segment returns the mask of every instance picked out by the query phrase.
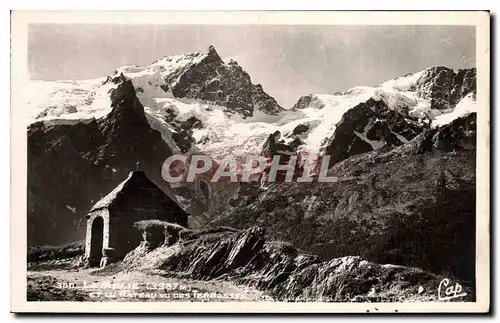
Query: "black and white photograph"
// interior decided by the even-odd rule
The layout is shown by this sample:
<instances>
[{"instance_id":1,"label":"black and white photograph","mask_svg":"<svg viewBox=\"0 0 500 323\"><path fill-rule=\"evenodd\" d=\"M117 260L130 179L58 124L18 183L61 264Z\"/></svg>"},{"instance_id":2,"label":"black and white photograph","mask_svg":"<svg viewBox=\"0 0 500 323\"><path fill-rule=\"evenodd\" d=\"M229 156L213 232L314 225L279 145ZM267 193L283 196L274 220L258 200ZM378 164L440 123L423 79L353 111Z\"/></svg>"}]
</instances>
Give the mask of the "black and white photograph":
<instances>
[{"instance_id":1,"label":"black and white photograph","mask_svg":"<svg viewBox=\"0 0 500 323\"><path fill-rule=\"evenodd\" d=\"M121 12L40 14L13 12L12 47L12 185L13 203L12 263L15 311L85 311L292 312L405 312L424 311L485 312L489 310L489 140L489 14L485 12L307 12L176 12L136 13L135 20Z\"/></svg>"}]
</instances>

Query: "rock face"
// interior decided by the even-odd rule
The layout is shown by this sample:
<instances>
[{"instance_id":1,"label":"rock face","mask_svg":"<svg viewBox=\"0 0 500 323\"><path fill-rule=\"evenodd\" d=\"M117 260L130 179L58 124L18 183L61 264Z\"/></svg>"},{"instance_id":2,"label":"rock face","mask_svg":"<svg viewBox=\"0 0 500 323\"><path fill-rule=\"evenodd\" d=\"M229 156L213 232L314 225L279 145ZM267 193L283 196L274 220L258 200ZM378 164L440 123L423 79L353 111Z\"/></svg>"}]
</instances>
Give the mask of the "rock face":
<instances>
[{"instance_id":1,"label":"rock face","mask_svg":"<svg viewBox=\"0 0 500 323\"><path fill-rule=\"evenodd\" d=\"M432 109L440 109L440 110L452 108L464 97L471 92L476 93L476 69L462 69L455 73L454 70L441 66L427 69L417 82L416 89L420 96L430 100Z\"/></svg>"},{"instance_id":2,"label":"rock face","mask_svg":"<svg viewBox=\"0 0 500 323\"><path fill-rule=\"evenodd\" d=\"M359 257L348 256L323 262L316 256L308 254L302 254L288 243L267 240L263 228L255 227L240 231L228 228L221 228L196 232L185 230L180 232L180 241L172 246L164 245L149 252L144 246L140 246L126 257L119 269L174 273L186 277L203 280L218 278L256 287L267 292L274 300L285 301L361 302L432 301L437 301L435 289L443 278L420 269L389 265L382 265L366 261ZM470 301L475 298L469 286L465 286Z\"/></svg>"},{"instance_id":3,"label":"rock face","mask_svg":"<svg viewBox=\"0 0 500 323\"><path fill-rule=\"evenodd\" d=\"M263 91L262 86L252 84L250 76L239 66L237 62L232 60L226 64L220 57L213 46L210 46L207 54L194 54L200 56L196 63L184 66L165 76L165 81L172 93L176 97L197 99L209 101L219 105L227 107L227 113L238 113L245 117L251 117L256 109L267 114L275 115L284 110L276 101L276 100Z\"/></svg>"},{"instance_id":4,"label":"rock face","mask_svg":"<svg viewBox=\"0 0 500 323\"><path fill-rule=\"evenodd\" d=\"M281 132L277 131L270 135L266 141L263 146L262 152L261 154L265 156L284 155L294 155L297 153L292 145L286 144L284 140L281 139Z\"/></svg>"},{"instance_id":5,"label":"rock face","mask_svg":"<svg viewBox=\"0 0 500 323\"><path fill-rule=\"evenodd\" d=\"M113 109L105 118L87 123L80 123L73 125L53 124L42 122L33 123L28 128L28 245L58 244L83 239L85 232L84 217L92 205L110 191L125 178L130 171L140 167L152 181L173 198L170 189L161 177L161 165L166 158L171 155L172 151L162 138L159 132L151 129L144 115L143 107L135 95L135 91L130 81L118 75L113 81L119 85L110 94Z\"/></svg>"},{"instance_id":6,"label":"rock face","mask_svg":"<svg viewBox=\"0 0 500 323\"><path fill-rule=\"evenodd\" d=\"M259 192L256 198L248 198L214 221L214 225L226 225L241 228L257 225L265 227L268 235L272 239L290 242L294 247L316 254L323 260L357 254L370 261L420 267L435 272L452 272L460 278L472 282L475 278L474 260L475 254L475 113L437 129L428 129L410 141L389 151L377 150L353 156L338 163L330 170L329 176L337 176L339 180L335 183L280 183Z\"/></svg>"},{"instance_id":7,"label":"rock face","mask_svg":"<svg viewBox=\"0 0 500 323\"><path fill-rule=\"evenodd\" d=\"M193 131L196 129L200 129L203 125L202 121L194 116L192 116L184 120L179 120L178 116L179 114L178 110L173 106L166 106L165 109L165 114L164 121L168 123L172 128L172 139L180 149L182 153L185 153L191 149L196 143L196 141L193 136Z\"/></svg>"},{"instance_id":8,"label":"rock face","mask_svg":"<svg viewBox=\"0 0 500 323\"><path fill-rule=\"evenodd\" d=\"M270 178L273 159L275 156L279 156L278 165L289 165L291 158L296 158L292 180L302 176L303 170L303 164L301 158L296 149L301 144L301 140L295 135L295 131L290 137L295 137L291 140L289 138L289 144L285 143L285 139L281 139L281 133L278 131L270 135L264 144L261 155L267 158L267 166L262 173L260 180L263 183L270 180L272 182L282 182L286 180L287 170L281 170L277 171L275 177ZM294 129L301 129L300 125Z\"/></svg>"},{"instance_id":9,"label":"rock face","mask_svg":"<svg viewBox=\"0 0 500 323\"><path fill-rule=\"evenodd\" d=\"M380 149L384 147L389 148L399 146L409 141L419 134L425 128L415 120L406 115L390 109L382 100L369 99L368 101L359 104L345 113L340 121L337 125L333 136L326 147L325 154L331 156L330 163L330 167L338 162L354 155L374 150Z\"/></svg>"},{"instance_id":10,"label":"rock face","mask_svg":"<svg viewBox=\"0 0 500 323\"><path fill-rule=\"evenodd\" d=\"M465 151L474 151L476 148L476 113L472 113L456 120L450 124L437 129L429 130L423 133L423 138L421 144L421 149L427 151L431 151L434 149L445 152Z\"/></svg>"},{"instance_id":11,"label":"rock face","mask_svg":"<svg viewBox=\"0 0 500 323\"><path fill-rule=\"evenodd\" d=\"M298 110L310 107L312 106L318 109L321 109L325 107L325 104L316 96L312 94L308 94L310 95L300 97L296 104L292 107L292 110Z\"/></svg>"}]
</instances>

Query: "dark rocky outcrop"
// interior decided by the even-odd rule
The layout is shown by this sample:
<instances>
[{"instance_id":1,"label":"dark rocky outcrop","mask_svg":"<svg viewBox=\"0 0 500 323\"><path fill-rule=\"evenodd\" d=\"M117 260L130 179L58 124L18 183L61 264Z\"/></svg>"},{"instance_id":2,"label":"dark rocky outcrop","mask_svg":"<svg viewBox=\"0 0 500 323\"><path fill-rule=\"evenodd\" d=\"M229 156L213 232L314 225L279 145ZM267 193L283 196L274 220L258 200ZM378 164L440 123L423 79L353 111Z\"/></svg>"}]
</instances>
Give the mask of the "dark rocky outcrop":
<instances>
[{"instance_id":1,"label":"dark rocky outcrop","mask_svg":"<svg viewBox=\"0 0 500 323\"><path fill-rule=\"evenodd\" d=\"M300 135L309 131L310 127L308 125L302 124L300 124L294 128L292 132L293 135Z\"/></svg>"},{"instance_id":2,"label":"dark rocky outcrop","mask_svg":"<svg viewBox=\"0 0 500 323\"><path fill-rule=\"evenodd\" d=\"M302 176L303 172L303 162L300 155L297 153L297 149L302 143L301 139L293 135L294 139L290 140L289 143L285 143L285 139L282 139L280 131L277 131L270 135L264 144L261 155L267 158L268 162L268 165L262 173L261 181L264 182L270 180L269 176L271 173L272 162L275 156L279 156L279 165L289 165L291 157L296 158L296 160L292 180ZM287 172L286 170L278 170L275 177L270 179L271 181L280 182L285 181Z\"/></svg>"},{"instance_id":3,"label":"dark rocky outcrop","mask_svg":"<svg viewBox=\"0 0 500 323\"><path fill-rule=\"evenodd\" d=\"M459 118L449 125L448 125L435 129L424 132L424 136L422 142L422 150L426 150L429 151L435 149L445 152L450 152L464 150L475 150L476 140L476 113L472 113L464 117Z\"/></svg>"},{"instance_id":4,"label":"dark rocky outcrop","mask_svg":"<svg viewBox=\"0 0 500 323\"><path fill-rule=\"evenodd\" d=\"M296 150L285 142L281 137L280 131L277 131L272 134L268 136L268 138L264 144L261 154L267 157L271 157L275 155L296 155Z\"/></svg>"},{"instance_id":5,"label":"dark rocky outcrop","mask_svg":"<svg viewBox=\"0 0 500 323\"><path fill-rule=\"evenodd\" d=\"M368 101L359 104L346 112L339 123L337 123L333 137L329 139L327 146L326 144L325 154L331 156L330 163L330 167L342 160L354 155L383 148L389 148L399 146L413 138L423 131L424 127L408 116L390 109L382 100L369 99Z\"/></svg>"},{"instance_id":6,"label":"dark rocky outcrop","mask_svg":"<svg viewBox=\"0 0 500 323\"><path fill-rule=\"evenodd\" d=\"M461 69L456 72L449 68L441 66L427 69L417 82L415 89L420 96L429 100L431 104L431 108L440 110L453 108L461 99L471 92L476 93L476 69Z\"/></svg>"},{"instance_id":7,"label":"dark rocky outcrop","mask_svg":"<svg viewBox=\"0 0 500 323\"><path fill-rule=\"evenodd\" d=\"M307 108L312 106L316 108L320 109L324 108L324 104L318 97L313 94L308 94L310 95L300 97L296 104L292 107L292 111Z\"/></svg>"},{"instance_id":8,"label":"dark rocky outcrop","mask_svg":"<svg viewBox=\"0 0 500 323\"><path fill-rule=\"evenodd\" d=\"M202 121L198 119L194 116L190 116L190 117L184 120L179 120L178 117L179 113L177 109L174 105L165 107L164 111L165 115L164 119L172 128L172 138L183 154L191 149L196 143L196 141L193 137L193 130L197 129L201 129L203 125Z\"/></svg>"}]
</instances>

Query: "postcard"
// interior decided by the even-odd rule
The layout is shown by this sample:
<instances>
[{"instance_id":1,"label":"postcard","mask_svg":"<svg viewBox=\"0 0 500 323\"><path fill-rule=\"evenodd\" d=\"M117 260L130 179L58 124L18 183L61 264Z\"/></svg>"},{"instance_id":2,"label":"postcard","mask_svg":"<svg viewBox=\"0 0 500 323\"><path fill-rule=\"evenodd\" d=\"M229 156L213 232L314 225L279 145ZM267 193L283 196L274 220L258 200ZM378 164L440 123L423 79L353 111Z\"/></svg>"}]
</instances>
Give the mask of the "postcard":
<instances>
[{"instance_id":1,"label":"postcard","mask_svg":"<svg viewBox=\"0 0 500 323\"><path fill-rule=\"evenodd\" d=\"M490 14L483 11L398 12L268 11L13 11L11 17L11 194L11 311L15 312L212 313L267 313L488 312L490 308Z\"/></svg>"}]
</instances>

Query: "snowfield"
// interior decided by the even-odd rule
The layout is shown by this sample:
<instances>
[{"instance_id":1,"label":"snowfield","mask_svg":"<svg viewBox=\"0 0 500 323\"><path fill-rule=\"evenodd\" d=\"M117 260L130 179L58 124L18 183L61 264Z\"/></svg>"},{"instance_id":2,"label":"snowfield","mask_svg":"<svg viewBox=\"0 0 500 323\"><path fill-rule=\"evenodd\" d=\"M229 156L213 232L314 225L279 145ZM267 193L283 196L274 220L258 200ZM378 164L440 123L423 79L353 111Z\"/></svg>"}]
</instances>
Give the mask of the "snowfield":
<instances>
[{"instance_id":1,"label":"snowfield","mask_svg":"<svg viewBox=\"0 0 500 323\"><path fill-rule=\"evenodd\" d=\"M357 86L353 88L341 95L317 94L315 96L321 104L322 108L313 105L307 108L298 110L302 115L298 115L296 120L287 123L279 128L284 137L290 134L297 125L302 124L311 126L306 138L304 138L305 144L305 149L309 153L313 154L321 151L326 143L327 139L333 135L337 124L342 118L345 112L357 105L368 100L375 95L376 91L374 88Z\"/></svg>"},{"instance_id":2,"label":"snowfield","mask_svg":"<svg viewBox=\"0 0 500 323\"><path fill-rule=\"evenodd\" d=\"M80 122L89 122L95 118L99 118L105 116L111 111L109 94L112 84L108 84L102 85L104 79L90 79L92 80L72 81L56 81L52 82L33 80L28 81L28 87L26 105L28 124L38 121L45 121L56 124L72 124Z\"/></svg>"},{"instance_id":3,"label":"snowfield","mask_svg":"<svg viewBox=\"0 0 500 323\"><path fill-rule=\"evenodd\" d=\"M297 126L303 125L309 128L299 136L305 144L301 148L304 152L313 153L322 151L327 141L333 134L337 124L348 110L371 98L382 100L392 109L398 110L405 109L408 114L419 118L432 117L432 126L440 126L448 123L463 115L476 111L475 101L471 94L462 99L452 111L432 110L428 101L418 96L414 89L419 78L423 75L424 71L387 81L376 87L356 86L340 94L314 94L311 103L304 108L287 110L275 117L256 110L253 116L245 119L237 114L226 114L223 107L191 99L174 98L164 80L167 76L176 83L175 77L184 70L204 59L206 54L185 54L165 57L147 66L125 66L117 69L115 73L122 73L133 81L137 96L145 108L146 116L152 128L160 131L164 140L176 151L180 151L171 136L175 129L165 118L173 115L176 122L182 122L194 117L201 122L201 127L192 129L192 137L196 140L196 148L218 160L230 155L243 156L247 154L258 154L269 135L280 130L282 138L287 138ZM102 79L76 81L29 81L27 100L28 124L38 121L62 124L72 124L80 122L88 122L106 115L111 111L109 92L115 85ZM370 142L373 147L378 147L380 143ZM365 137L363 133L358 133L361 139Z\"/></svg>"},{"instance_id":4,"label":"snowfield","mask_svg":"<svg viewBox=\"0 0 500 323\"><path fill-rule=\"evenodd\" d=\"M433 123L432 122L433 127L437 127L445 125L457 119L457 118L465 116L473 112L477 112L476 102L473 97L472 93L470 93L459 101L459 102L451 112L442 114L434 118Z\"/></svg>"}]
</instances>

